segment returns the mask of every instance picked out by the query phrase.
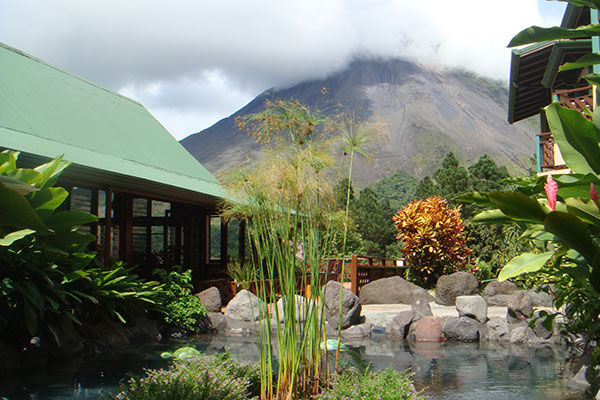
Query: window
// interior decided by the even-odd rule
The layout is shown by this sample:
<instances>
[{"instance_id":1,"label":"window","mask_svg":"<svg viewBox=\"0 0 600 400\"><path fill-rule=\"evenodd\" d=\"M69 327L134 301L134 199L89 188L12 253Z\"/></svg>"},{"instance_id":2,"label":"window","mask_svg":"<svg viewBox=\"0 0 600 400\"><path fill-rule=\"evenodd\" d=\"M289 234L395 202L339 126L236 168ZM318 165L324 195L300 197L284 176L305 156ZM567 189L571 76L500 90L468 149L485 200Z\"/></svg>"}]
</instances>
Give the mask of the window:
<instances>
[{"instance_id":1,"label":"window","mask_svg":"<svg viewBox=\"0 0 600 400\"><path fill-rule=\"evenodd\" d=\"M211 216L209 226L209 260L221 260L221 218L217 216Z\"/></svg>"}]
</instances>

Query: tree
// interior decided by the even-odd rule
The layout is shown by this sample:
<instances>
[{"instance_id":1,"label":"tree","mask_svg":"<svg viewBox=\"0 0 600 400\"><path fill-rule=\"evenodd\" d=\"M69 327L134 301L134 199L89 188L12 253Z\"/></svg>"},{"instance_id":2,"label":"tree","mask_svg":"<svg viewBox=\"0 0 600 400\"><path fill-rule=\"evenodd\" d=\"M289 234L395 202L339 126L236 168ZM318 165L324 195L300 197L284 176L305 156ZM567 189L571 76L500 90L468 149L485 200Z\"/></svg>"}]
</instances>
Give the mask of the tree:
<instances>
[{"instance_id":1,"label":"tree","mask_svg":"<svg viewBox=\"0 0 600 400\"><path fill-rule=\"evenodd\" d=\"M357 226L357 230L365 242L365 248L369 255L385 256L385 251L387 246L394 242L395 232L392 221L394 212L390 206L388 201L379 201L377 194L372 188L368 187L360 192L359 196L352 204L352 217Z\"/></svg>"},{"instance_id":2,"label":"tree","mask_svg":"<svg viewBox=\"0 0 600 400\"><path fill-rule=\"evenodd\" d=\"M459 165L459 163L454 154L450 151L442 162L442 167L433 173L433 177L439 188L439 192L447 196L453 197L458 194L468 192L470 189L470 183L468 171L465 167Z\"/></svg>"}]
</instances>

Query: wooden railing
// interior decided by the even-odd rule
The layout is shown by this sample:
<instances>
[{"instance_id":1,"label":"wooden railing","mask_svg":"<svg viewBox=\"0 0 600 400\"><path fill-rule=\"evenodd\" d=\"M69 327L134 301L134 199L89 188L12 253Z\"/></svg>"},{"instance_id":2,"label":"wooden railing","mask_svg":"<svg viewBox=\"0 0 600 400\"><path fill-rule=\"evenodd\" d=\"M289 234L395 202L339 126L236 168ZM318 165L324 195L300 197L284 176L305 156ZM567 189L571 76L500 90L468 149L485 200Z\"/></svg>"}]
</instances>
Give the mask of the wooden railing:
<instances>
[{"instance_id":1,"label":"wooden railing","mask_svg":"<svg viewBox=\"0 0 600 400\"><path fill-rule=\"evenodd\" d=\"M393 276L400 276L405 277L407 267L403 258L397 259L392 259L380 257L352 255L352 257L345 260L344 275L344 282L350 283L350 288L353 293L358 295L361 287L375 280ZM237 293L239 289L237 283L229 279L215 279L217 280L200 281L196 286L196 290L200 291L213 286L217 287L220 291L223 304L227 304ZM322 267L322 285L326 284L325 277L329 280L340 281L343 259L341 258L329 258L324 260ZM309 289L302 286L302 280L299 276L297 286L300 294L305 295L309 295ZM247 283L251 292L257 295L258 282L253 281ZM279 292L277 283L274 291Z\"/></svg>"},{"instance_id":2,"label":"wooden railing","mask_svg":"<svg viewBox=\"0 0 600 400\"><path fill-rule=\"evenodd\" d=\"M407 267L403 258L397 259L391 259L380 257L354 255L349 259L345 259L344 278L344 282L350 282L350 288L353 293L358 295L363 286L375 280L393 276L400 276L405 277ZM340 281L342 263L344 260L340 258L326 260L327 264L328 280Z\"/></svg>"}]
</instances>

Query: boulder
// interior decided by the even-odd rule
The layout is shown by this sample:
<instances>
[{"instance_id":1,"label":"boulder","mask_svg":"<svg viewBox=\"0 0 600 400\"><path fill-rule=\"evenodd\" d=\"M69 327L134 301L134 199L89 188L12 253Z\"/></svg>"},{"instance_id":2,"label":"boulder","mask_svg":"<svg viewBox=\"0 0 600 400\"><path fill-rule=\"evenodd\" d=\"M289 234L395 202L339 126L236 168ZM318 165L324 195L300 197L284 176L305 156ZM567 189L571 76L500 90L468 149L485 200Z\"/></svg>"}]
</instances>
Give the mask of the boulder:
<instances>
[{"instance_id":1,"label":"boulder","mask_svg":"<svg viewBox=\"0 0 600 400\"><path fill-rule=\"evenodd\" d=\"M226 320L224 331L224 336L234 336L238 337L243 336L249 336L254 334L256 329L255 322L246 320L233 319L225 316Z\"/></svg>"},{"instance_id":2,"label":"boulder","mask_svg":"<svg viewBox=\"0 0 600 400\"><path fill-rule=\"evenodd\" d=\"M536 320L534 324L533 329L535 334L538 338L546 340L551 338L553 334L552 326L550 330L549 330L544 327L544 322L546 317L540 315L539 311L534 311L534 317Z\"/></svg>"},{"instance_id":3,"label":"boulder","mask_svg":"<svg viewBox=\"0 0 600 400\"><path fill-rule=\"evenodd\" d=\"M555 298L552 294L545 292L540 286L535 288L527 291L527 293L532 297L532 303L533 307L553 307L553 305Z\"/></svg>"},{"instance_id":4,"label":"boulder","mask_svg":"<svg viewBox=\"0 0 600 400\"><path fill-rule=\"evenodd\" d=\"M473 318L482 323L485 323L487 319L487 304L485 300L479 294L474 296L458 296L456 299L456 307L460 317L468 317Z\"/></svg>"},{"instance_id":5,"label":"boulder","mask_svg":"<svg viewBox=\"0 0 600 400\"><path fill-rule=\"evenodd\" d=\"M507 304L507 319L509 323L517 323L523 321L531 316L533 304L531 296L527 293L523 291L518 291L509 297Z\"/></svg>"},{"instance_id":6,"label":"boulder","mask_svg":"<svg viewBox=\"0 0 600 400\"><path fill-rule=\"evenodd\" d=\"M488 322L484 324L480 330L480 341L499 342L510 342L510 332L508 323L506 319L497 317L495 318L491 318Z\"/></svg>"},{"instance_id":7,"label":"boulder","mask_svg":"<svg viewBox=\"0 0 600 400\"><path fill-rule=\"evenodd\" d=\"M323 289L323 297L325 302L324 306L325 310L325 316L328 323L332 328L337 328L339 323L340 291L341 285L339 282L329 281ZM358 297L348 289L343 288L342 295L342 329L348 328L349 326L358 324L360 321L361 307L361 303Z\"/></svg>"},{"instance_id":8,"label":"boulder","mask_svg":"<svg viewBox=\"0 0 600 400\"><path fill-rule=\"evenodd\" d=\"M362 338L369 337L372 328L371 324L363 323L364 324L354 325L341 331L342 338L347 339L358 338Z\"/></svg>"},{"instance_id":9,"label":"boulder","mask_svg":"<svg viewBox=\"0 0 600 400\"><path fill-rule=\"evenodd\" d=\"M221 301L221 295L218 289L214 286L195 294L205 306L208 312L220 312L222 304Z\"/></svg>"},{"instance_id":10,"label":"boulder","mask_svg":"<svg viewBox=\"0 0 600 400\"><path fill-rule=\"evenodd\" d=\"M454 318L456 317L445 319L442 330L445 337L449 340L467 342L474 342L479 340L479 332L482 325L480 322L475 319L469 317L461 316L462 317Z\"/></svg>"},{"instance_id":11,"label":"boulder","mask_svg":"<svg viewBox=\"0 0 600 400\"><path fill-rule=\"evenodd\" d=\"M408 337L410 326L413 321L415 317L415 311L402 311L396 315L392 321L387 325L386 329L386 333L388 337L392 338L401 339L405 339Z\"/></svg>"},{"instance_id":12,"label":"boulder","mask_svg":"<svg viewBox=\"0 0 600 400\"><path fill-rule=\"evenodd\" d=\"M511 330L510 337L510 344L523 344L528 345L537 344L541 341L535 336L533 329L526 325L520 325Z\"/></svg>"},{"instance_id":13,"label":"boulder","mask_svg":"<svg viewBox=\"0 0 600 400\"><path fill-rule=\"evenodd\" d=\"M265 308L265 303L255 295L245 289L242 290L230 301L225 310L225 316L234 320L245 321L256 321L261 319L261 314Z\"/></svg>"},{"instance_id":14,"label":"boulder","mask_svg":"<svg viewBox=\"0 0 600 400\"><path fill-rule=\"evenodd\" d=\"M448 275L444 275L439 278L436 285L436 293L435 302L442 305L450 306L455 305L455 300L457 296L465 296L477 294L479 282L473 274L468 272L461 271Z\"/></svg>"},{"instance_id":15,"label":"boulder","mask_svg":"<svg viewBox=\"0 0 600 400\"><path fill-rule=\"evenodd\" d=\"M433 315L432 310L429 304L423 300L419 299L417 300L411 304L411 309L414 313L415 315L415 319L418 319L424 316L431 316Z\"/></svg>"},{"instance_id":16,"label":"boulder","mask_svg":"<svg viewBox=\"0 0 600 400\"><path fill-rule=\"evenodd\" d=\"M362 287L360 291L360 299L362 304L412 304L419 300L426 304L433 301L433 297L422 288L409 282L398 276L384 278L373 281Z\"/></svg>"},{"instance_id":17,"label":"boulder","mask_svg":"<svg viewBox=\"0 0 600 400\"><path fill-rule=\"evenodd\" d=\"M434 316L425 316L414 322L410 325L409 339L416 342L437 342L445 340L443 333L442 334L443 321L440 317Z\"/></svg>"},{"instance_id":18,"label":"boulder","mask_svg":"<svg viewBox=\"0 0 600 400\"><path fill-rule=\"evenodd\" d=\"M518 291L518 287L513 283L509 281L492 281L485 287L482 293L483 298L484 298L489 306L506 306L509 297L513 294Z\"/></svg>"},{"instance_id":19,"label":"boulder","mask_svg":"<svg viewBox=\"0 0 600 400\"><path fill-rule=\"evenodd\" d=\"M295 307L295 320L299 322L304 322L306 319L306 315L308 311L308 302L306 298L302 296L296 294L294 295ZM285 312L284 308L286 299L282 297L277 302L277 310L279 318L279 322L283 322L285 318Z\"/></svg>"},{"instance_id":20,"label":"boulder","mask_svg":"<svg viewBox=\"0 0 600 400\"><path fill-rule=\"evenodd\" d=\"M227 326L227 320L225 316L225 315L220 312L208 312L207 315L210 321L211 327L213 330L219 333L223 333L225 330Z\"/></svg>"}]
</instances>

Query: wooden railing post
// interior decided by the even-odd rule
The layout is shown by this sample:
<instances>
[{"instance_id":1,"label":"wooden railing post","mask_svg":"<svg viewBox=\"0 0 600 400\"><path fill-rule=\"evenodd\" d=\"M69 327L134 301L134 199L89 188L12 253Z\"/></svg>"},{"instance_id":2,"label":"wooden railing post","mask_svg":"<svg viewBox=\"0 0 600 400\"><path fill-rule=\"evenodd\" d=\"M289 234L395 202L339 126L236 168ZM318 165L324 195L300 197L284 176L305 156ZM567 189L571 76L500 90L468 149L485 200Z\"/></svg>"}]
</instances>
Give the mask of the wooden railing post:
<instances>
[{"instance_id":1,"label":"wooden railing post","mask_svg":"<svg viewBox=\"0 0 600 400\"><path fill-rule=\"evenodd\" d=\"M356 254L352 254L351 265L351 291L356 295L358 295L358 258Z\"/></svg>"}]
</instances>

